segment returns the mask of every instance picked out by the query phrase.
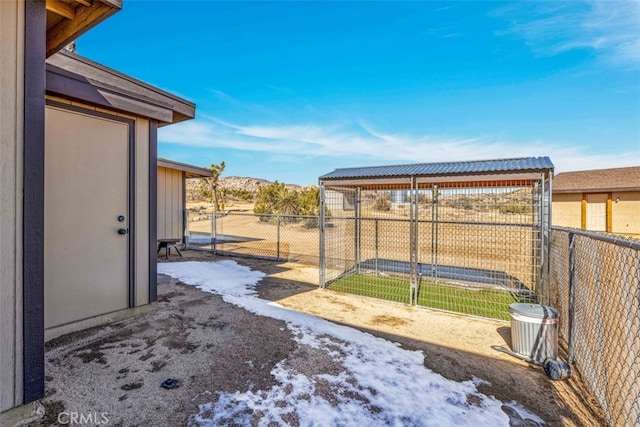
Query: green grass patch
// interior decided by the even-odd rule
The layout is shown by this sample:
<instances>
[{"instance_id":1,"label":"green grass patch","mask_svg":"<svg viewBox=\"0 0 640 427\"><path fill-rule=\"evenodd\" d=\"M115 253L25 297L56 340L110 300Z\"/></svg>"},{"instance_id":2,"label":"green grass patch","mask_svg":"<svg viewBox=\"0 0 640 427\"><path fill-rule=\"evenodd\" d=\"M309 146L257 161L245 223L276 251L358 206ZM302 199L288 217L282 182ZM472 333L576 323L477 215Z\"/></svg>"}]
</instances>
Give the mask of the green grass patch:
<instances>
[{"instance_id":1,"label":"green grass patch","mask_svg":"<svg viewBox=\"0 0 640 427\"><path fill-rule=\"evenodd\" d=\"M418 305L433 308L490 318L509 320L509 304L516 302L525 302L523 298L506 291L476 288L468 288L452 285L435 284L424 280L419 284L417 299ZM385 276L377 276L361 274L352 274L339 279L329 285L328 289L409 304L409 279Z\"/></svg>"}]
</instances>

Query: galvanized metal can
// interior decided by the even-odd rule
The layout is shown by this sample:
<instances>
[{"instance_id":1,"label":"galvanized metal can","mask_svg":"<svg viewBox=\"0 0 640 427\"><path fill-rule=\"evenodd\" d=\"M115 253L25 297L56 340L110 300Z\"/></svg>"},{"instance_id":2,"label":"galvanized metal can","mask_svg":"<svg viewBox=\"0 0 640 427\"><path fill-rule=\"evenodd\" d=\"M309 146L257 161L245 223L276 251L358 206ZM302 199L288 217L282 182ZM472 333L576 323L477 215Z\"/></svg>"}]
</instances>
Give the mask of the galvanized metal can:
<instances>
[{"instance_id":1,"label":"galvanized metal can","mask_svg":"<svg viewBox=\"0 0 640 427\"><path fill-rule=\"evenodd\" d=\"M511 331L512 347L514 352L531 359L542 364L548 359L556 360L558 352L558 311L554 308L545 305L524 303L514 303L509 306L509 310L511 322Z\"/></svg>"}]
</instances>

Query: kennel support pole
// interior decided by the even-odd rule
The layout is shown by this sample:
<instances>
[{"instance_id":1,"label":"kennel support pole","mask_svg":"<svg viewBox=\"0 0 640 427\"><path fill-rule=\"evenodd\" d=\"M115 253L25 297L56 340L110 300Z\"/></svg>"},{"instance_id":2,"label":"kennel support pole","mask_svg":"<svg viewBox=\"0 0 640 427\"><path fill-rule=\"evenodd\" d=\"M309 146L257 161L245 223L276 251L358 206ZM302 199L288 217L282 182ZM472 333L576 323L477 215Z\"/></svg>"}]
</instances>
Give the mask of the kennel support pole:
<instances>
[{"instance_id":1,"label":"kennel support pole","mask_svg":"<svg viewBox=\"0 0 640 427\"><path fill-rule=\"evenodd\" d=\"M409 228L410 236L409 243L410 241L410 290L409 301L411 305L415 305L417 293L417 259L416 242L417 238L415 225L417 221L416 213L414 208L415 198L415 191L416 181L412 176L410 182L410 224Z\"/></svg>"},{"instance_id":2,"label":"kennel support pole","mask_svg":"<svg viewBox=\"0 0 640 427\"><path fill-rule=\"evenodd\" d=\"M438 206L439 190L437 184L432 184L432 213L431 252L432 257L431 264L431 276L435 283L439 282L437 279L438 271L437 273L438 253L437 255L438 249L437 245L438 239Z\"/></svg>"},{"instance_id":3,"label":"kennel support pole","mask_svg":"<svg viewBox=\"0 0 640 427\"><path fill-rule=\"evenodd\" d=\"M539 292L544 269L543 262L545 256L544 231L544 217L545 209L544 205L545 189L545 183L544 174L542 174L540 180L541 184L539 200L539 216L538 227L539 241L538 260L537 258L538 265L538 269L537 276L535 281L536 285L536 292Z\"/></svg>"},{"instance_id":4,"label":"kennel support pole","mask_svg":"<svg viewBox=\"0 0 640 427\"><path fill-rule=\"evenodd\" d=\"M361 231L361 191L360 187L357 187L355 195L355 209L354 248L354 257L356 272L360 273L361 264L360 253L361 249L360 245L361 241L360 235Z\"/></svg>"},{"instance_id":5,"label":"kennel support pole","mask_svg":"<svg viewBox=\"0 0 640 427\"><path fill-rule=\"evenodd\" d=\"M546 199L547 203L547 210L546 208L547 215L546 220L543 227L543 233L547 232L546 233L546 255L544 259L546 268L545 269L545 277L548 282L550 279L551 245L551 232L552 210L553 178L553 172L547 172L548 178L547 195ZM548 293L550 299L550 287L547 282Z\"/></svg>"},{"instance_id":6,"label":"kennel support pole","mask_svg":"<svg viewBox=\"0 0 640 427\"><path fill-rule=\"evenodd\" d=\"M321 288L326 288L325 277L325 266L326 262L325 253L325 206L326 203L325 198L325 187L324 183L320 182L320 201L319 224L319 262L320 266L319 271L319 284Z\"/></svg>"}]
</instances>

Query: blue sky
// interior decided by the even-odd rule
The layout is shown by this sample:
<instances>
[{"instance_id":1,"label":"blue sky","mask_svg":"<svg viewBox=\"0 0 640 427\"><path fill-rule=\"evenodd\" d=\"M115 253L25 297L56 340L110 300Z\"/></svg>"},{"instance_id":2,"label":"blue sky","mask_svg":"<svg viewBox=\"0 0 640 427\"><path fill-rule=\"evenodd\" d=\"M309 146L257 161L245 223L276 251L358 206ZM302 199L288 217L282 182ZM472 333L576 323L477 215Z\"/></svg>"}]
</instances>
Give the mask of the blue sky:
<instances>
[{"instance_id":1,"label":"blue sky","mask_svg":"<svg viewBox=\"0 0 640 427\"><path fill-rule=\"evenodd\" d=\"M486 2L305 2L138 1L124 0L124 9L79 39L77 45L78 53L197 103L196 119L159 129L159 156L204 167L224 160L227 166L223 176L249 176L305 185L317 182L318 176L340 167L539 156L550 156L558 172L575 170L640 165L640 1Z\"/></svg>"}]
</instances>

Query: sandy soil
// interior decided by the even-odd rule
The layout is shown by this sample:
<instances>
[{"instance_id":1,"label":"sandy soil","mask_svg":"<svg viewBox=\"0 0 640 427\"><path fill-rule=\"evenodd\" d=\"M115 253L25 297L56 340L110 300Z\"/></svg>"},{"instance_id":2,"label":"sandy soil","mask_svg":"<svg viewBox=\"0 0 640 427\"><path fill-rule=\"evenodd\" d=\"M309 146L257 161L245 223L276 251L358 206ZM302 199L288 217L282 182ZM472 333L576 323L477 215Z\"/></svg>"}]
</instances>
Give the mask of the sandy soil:
<instances>
[{"instance_id":1,"label":"sandy soil","mask_svg":"<svg viewBox=\"0 0 640 427\"><path fill-rule=\"evenodd\" d=\"M258 316L224 302L221 298L181 284L165 276L161 276L158 300L151 311L136 318L65 336L47 343L46 363L47 397L42 401L48 413L39 425L57 425L57 415L64 411L103 411L109 414L109 425L184 425L197 410L197 404L214 399L216 391L243 392L252 387L268 387L274 381L270 373L275 364L286 358L288 364L300 366L301 372L309 366L309 352L300 351L283 321ZM237 262L268 274L258 286L259 296L287 307L349 325L401 344L404 348L424 351L426 367L450 379L461 381L476 377L488 382L478 390L506 402L516 401L541 418L550 426L595 426L604 424L596 405L581 391L583 387L577 376L563 382L551 382L541 370L490 348L492 344L509 345L509 323L459 316L328 291L317 288L318 273L316 268L298 264L238 258ZM183 259L173 255L167 262L222 259L203 252L185 251ZM163 390L159 385L167 376L179 379L180 387L174 390ZM331 368L326 360L319 360L315 367ZM514 416L511 426L524 425Z\"/></svg>"}]
</instances>

